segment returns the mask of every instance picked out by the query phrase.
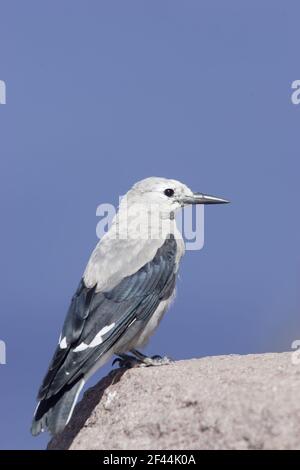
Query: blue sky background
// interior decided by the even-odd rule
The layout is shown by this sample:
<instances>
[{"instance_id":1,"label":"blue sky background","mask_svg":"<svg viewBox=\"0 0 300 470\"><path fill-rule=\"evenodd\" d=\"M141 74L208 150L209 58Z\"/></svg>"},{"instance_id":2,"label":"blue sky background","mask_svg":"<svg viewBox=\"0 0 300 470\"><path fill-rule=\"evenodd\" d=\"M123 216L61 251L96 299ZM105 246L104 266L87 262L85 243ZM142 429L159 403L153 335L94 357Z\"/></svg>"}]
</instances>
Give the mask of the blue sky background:
<instances>
[{"instance_id":1,"label":"blue sky background","mask_svg":"<svg viewBox=\"0 0 300 470\"><path fill-rule=\"evenodd\" d=\"M0 105L0 163L1 257L0 338L7 343L7 365L0 365L0 449L44 448L49 437L31 438L29 431L37 391L55 346L68 304L96 241L96 207L102 202L117 203L119 194L124 194L135 181L147 176L162 176L180 179L195 190L227 197L233 202L230 206L208 207L205 212L205 245L203 250L186 254L182 264L177 299L148 347L148 352L167 354L177 359L232 353L254 353L289 350L293 339L300 339L299 172L300 107L291 103L291 82L299 78L300 5L298 1L169 0L84 1L80 0L0 0L0 78L7 84L7 105ZM109 371L109 364L96 378Z\"/></svg>"}]
</instances>

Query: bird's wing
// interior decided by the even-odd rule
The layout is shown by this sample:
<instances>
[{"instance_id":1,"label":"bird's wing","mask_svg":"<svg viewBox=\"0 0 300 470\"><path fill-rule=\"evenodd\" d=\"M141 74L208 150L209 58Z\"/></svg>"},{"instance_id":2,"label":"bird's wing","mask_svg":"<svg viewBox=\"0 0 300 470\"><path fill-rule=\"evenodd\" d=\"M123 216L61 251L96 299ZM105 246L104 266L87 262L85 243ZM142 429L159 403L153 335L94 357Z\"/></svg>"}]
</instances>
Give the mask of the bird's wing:
<instances>
[{"instance_id":1,"label":"bird's wing","mask_svg":"<svg viewBox=\"0 0 300 470\"><path fill-rule=\"evenodd\" d=\"M121 238L117 237L111 228L102 238L96 246L91 255L83 276L86 287L92 287L97 283L96 292L102 292L110 290L121 282L122 279L135 273L145 264L153 259L158 249L164 244L164 239L153 237L137 238L133 237Z\"/></svg>"},{"instance_id":2,"label":"bird's wing","mask_svg":"<svg viewBox=\"0 0 300 470\"><path fill-rule=\"evenodd\" d=\"M174 289L177 268L176 263L176 252L177 244L174 236L170 235L156 253L153 259L148 262L133 274L122 279L115 287L108 291L96 292L96 286L88 289L82 279L72 301L63 328L59 344L56 350L48 371L39 392L39 399L46 399L56 394L65 386L73 383L88 372L103 355L115 345L128 328L132 328L137 321L146 322L155 311L161 300L168 298Z\"/></svg>"}]
</instances>

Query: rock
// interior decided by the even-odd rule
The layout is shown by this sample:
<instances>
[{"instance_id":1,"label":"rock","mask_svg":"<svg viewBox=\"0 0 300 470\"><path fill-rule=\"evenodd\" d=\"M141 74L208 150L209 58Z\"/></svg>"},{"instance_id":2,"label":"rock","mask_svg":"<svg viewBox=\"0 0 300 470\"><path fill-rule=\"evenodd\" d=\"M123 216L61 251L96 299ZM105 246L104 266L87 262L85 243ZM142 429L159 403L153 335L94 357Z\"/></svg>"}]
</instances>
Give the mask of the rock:
<instances>
[{"instance_id":1,"label":"rock","mask_svg":"<svg viewBox=\"0 0 300 470\"><path fill-rule=\"evenodd\" d=\"M53 438L49 444L48 449L132 449L300 449L300 366L292 363L292 353L274 353L268 354L240 356L236 355L212 357L174 362L170 365L115 370L86 392L82 400L77 406L72 420L61 434Z\"/></svg>"}]
</instances>

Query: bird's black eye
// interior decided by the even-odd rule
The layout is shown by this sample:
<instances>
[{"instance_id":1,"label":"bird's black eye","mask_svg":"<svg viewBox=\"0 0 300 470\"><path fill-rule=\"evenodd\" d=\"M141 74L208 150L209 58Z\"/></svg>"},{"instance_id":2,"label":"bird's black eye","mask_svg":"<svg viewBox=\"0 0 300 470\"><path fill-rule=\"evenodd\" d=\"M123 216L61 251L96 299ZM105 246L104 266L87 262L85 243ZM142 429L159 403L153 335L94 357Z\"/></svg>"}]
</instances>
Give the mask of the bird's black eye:
<instances>
[{"instance_id":1,"label":"bird's black eye","mask_svg":"<svg viewBox=\"0 0 300 470\"><path fill-rule=\"evenodd\" d=\"M172 197L174 194L174 190L170 188L169 188L165 190L164 193L167 197Z\"/></svg>"}]
</instances>

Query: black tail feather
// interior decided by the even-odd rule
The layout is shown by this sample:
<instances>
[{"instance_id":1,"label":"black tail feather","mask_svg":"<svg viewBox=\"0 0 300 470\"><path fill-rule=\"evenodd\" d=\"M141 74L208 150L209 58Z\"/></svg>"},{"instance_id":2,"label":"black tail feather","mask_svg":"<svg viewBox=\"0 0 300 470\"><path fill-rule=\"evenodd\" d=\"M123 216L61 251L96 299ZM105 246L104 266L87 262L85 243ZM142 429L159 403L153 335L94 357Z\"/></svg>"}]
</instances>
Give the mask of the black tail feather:
<instances>
[{"instance_id":1,"label":"black tail feather","mask_svg":"<svg viewBox=\"0 0 300 470\"><path fill-rule=\"evenodd\" d=\"M80 391L85 382L82 378L64 387L55 395L41 400L38 406L33 419L31 430L32 435L35 436L47 429L52 435L57 434L62 431L68 422L71 416Z\"/></svg>"}]
</instances>

